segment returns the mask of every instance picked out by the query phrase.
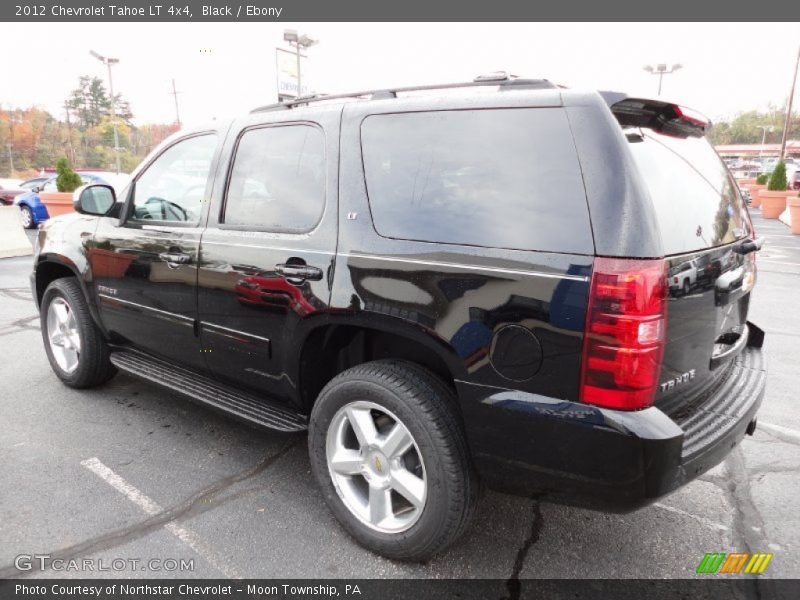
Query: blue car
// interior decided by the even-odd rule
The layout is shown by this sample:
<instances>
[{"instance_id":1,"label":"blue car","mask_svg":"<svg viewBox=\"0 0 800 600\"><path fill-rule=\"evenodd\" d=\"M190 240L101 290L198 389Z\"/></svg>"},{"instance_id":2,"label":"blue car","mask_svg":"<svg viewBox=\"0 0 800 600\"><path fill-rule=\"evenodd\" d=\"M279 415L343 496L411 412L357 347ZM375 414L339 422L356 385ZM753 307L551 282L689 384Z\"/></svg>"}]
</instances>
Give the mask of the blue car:
<instances>
[{"instance_id":1,"label":"blue car","mask_svg":"<svg viewBox=\"0 0 800 600\"><path fill-rule=\"evenodd\" d=\"M50 218L46 206L41 200L39 196L39 192L57 192L56 180L56 176L52 176L43 183L35 186L28 192L15 197L13 203L20 207L23 226L27 229L32 229L36 228L43 222ZM111 184L105 179L96 174L86 173L80 173L83 184L95 183L106 184Z\"/></svg>"}]
</instances>

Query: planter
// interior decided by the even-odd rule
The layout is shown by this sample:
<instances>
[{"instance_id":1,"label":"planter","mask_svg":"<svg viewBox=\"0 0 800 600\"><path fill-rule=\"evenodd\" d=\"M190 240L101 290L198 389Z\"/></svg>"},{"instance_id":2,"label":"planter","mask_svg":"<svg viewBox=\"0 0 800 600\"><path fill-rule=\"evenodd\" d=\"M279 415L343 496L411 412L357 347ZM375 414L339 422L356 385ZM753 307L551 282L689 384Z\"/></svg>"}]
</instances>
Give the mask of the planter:
<instances>
[{"instance_id":1,"label":"planter","mask_svg":"<svg viewBox=\"0 0 800 600\"><path fill-rule=\"evenodd\" d=\"M795 191L770 191L765 189L760 191L759 195L761 202L762 217L766 219L777 219L786 208L788 198L795 195Z\"/></svg>"},{"instance_id":2,"label":"planter","mask_svg":"<svg viewBox=\"0 0 800 600\"><path fill-rule=\"evenodd\" d=\"M796 196L787 198L787 204L790 216L791 231L793 234L800 235L800 197Z\"/></svg>"},{"instance_id":3,"label":"planter","mask_svg":"<svg viewBox=\"0 0 800 600\"><path fill-rule=\"evenodd\" d=\"M41 201L46 207L50 218L65 214L74 212L73 196L73 192L51 192L47 193L39 193L39 197Z\"/></svg>"},{"instance_id":4,"label":"planter","mask_svg":"<svg viewBox=\"0 0 800 600\"><path fill-rule=\"evenodd\" d=\"M756 184L756 178L745 178L743 179L738 179L736 180L737 184L741 187Z\"/></svg>"},{"instance_id":5,"label":"planter","mask_svg":"<svg viewBox=\"0 0 800 600\"><path fill-rule=\"evenodd\" d=\"M761 205L760 192L766 190L767 186L765 185L752 184L747 186L750 196L750 205L753 207L758 207Z\"/></svg>"}]
</instances>

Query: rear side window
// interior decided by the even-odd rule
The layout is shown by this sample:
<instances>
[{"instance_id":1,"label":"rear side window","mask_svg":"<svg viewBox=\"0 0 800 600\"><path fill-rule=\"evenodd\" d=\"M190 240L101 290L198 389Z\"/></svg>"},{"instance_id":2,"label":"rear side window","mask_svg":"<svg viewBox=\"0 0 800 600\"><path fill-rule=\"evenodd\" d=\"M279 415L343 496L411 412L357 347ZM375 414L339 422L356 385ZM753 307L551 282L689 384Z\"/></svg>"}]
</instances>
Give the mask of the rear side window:
<instances>
[{"instance_id":1,"label":"rear side window","mask_svg":"<svg viewBox=\"0 0 800 600\"><path fill-rule=\"evenodd\" d=\"M224 219L225 224L260 230L296 233L310 231L320 220L325 204L325 163L324 136L317 127L302 124L259 128L246 131L241 137L235 155L227 192Z\"/></svg>"},{"instance_id":2,"label":"rear side window","mask_svg":"<svg viewBox=\"0 0 800 600\"><path fill-rule=\"evenodd\" d=\"M642 133L641 141L633 141L629 146L652 197L666 255L671 255L700 250L733 242L750 234L749 220L741 199L723 162L705 138L673 138L648 131Z\"/></svg>"},{"instance_id":3,"label":"rear side window","mask_svg":"<svg viewBox=\"0 0 800 600\"><path fill-rule=\"evenodd\" d=\"M565 112L557 108L523 108L446 111L375 115L365 118L361 130L363 157L368 197L375 227L379 234L391 238L502 248L579 253L593 253L593 242L579 164Z\"/></svg>"}]
</instances>

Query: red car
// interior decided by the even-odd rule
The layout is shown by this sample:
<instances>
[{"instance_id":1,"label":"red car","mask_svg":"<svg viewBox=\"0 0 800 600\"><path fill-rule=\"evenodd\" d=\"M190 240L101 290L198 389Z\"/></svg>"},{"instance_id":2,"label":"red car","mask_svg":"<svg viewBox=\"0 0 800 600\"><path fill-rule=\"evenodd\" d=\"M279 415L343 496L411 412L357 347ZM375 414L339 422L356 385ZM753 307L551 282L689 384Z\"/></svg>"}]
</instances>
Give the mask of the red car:
<instances>
[{"instance_id":1,"label":"red car","mask_svg":"<svg viewBox=\"0 0 800 600\"><path fill-rule=\"evenodd\" d=\"M12 204L16 196L27 192L28 190L17 187L12 187L0 185L0 205L8 205Z\"/></svg>"}]
</instances>

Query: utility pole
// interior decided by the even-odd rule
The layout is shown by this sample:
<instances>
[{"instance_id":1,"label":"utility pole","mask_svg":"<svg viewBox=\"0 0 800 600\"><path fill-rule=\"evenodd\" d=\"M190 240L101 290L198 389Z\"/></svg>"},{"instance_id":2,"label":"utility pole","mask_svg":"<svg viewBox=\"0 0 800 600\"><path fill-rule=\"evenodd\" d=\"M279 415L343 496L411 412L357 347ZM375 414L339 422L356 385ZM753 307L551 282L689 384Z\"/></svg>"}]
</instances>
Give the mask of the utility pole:
<instances>
[{"instance_id":1,"label":"utility pole","mask_svg":"<svg viewBox=\"0 0 800 600\"><path fill-rule=\"evenodd\" d=\"M70 156L70 164L75 166L75 152L74 147L72 141L72 131L70 117L69 106L68 102L65 102L64 105L66 117L66 121L68 133L68 145Z\"/></svg>"},{"instance_id":2,"label":"utility pole","mask_svg":"<svg viewBox=\"0 0 800 600\"><path fill-rule=\"evenodd\" d=\"M175 80L174 77L171 81L172 85L172 90L171 94L174 98L175 109L176 115L176 122L179 128L181 125L181 121L179 113L178 94L181 93L176 90Z\"/></svg>"},{"instance_id":3,"label":"utility pole","mask_svg":"<svg viewBox=\"0 0 800 600\"><path fill-rule=\"evenodd\" d=\"M792 84L788 100L784 126L779 157L779 160L784 160L785 150L791 119L793 104L793 99L795 92L795 88L797 79L798 69L800 65L800 48L798 48L798 53L795 66Z\"/></svg>"},{"instance_id":4,"label":"utility pole","mask_svg":"<svg viewBox=\"0 0 800 600\"><path fill-rule=\"evenodd\" d=\"M106 57L99 54L92 50L90 50L90 54L105 64L108 69L109 85L111 101L111 112L114 137L114 146L116 161L116 171L118 175L121 168L120 162L119 143L115 106L116 100L114 93L111 65L119 63L119 59Z\"/></svg>"},{"instance_id":5,"label":"utility pole","mask_svg":"<svg viewBox=\"0 0 800 600\"><path fill-rule=\"evenodd\" d=\"M10 177L13 177L14 172L14 168L12 150L12 144L7 142L6 146L8 151L10 170Z\"/></svg>"}]
</instances>

